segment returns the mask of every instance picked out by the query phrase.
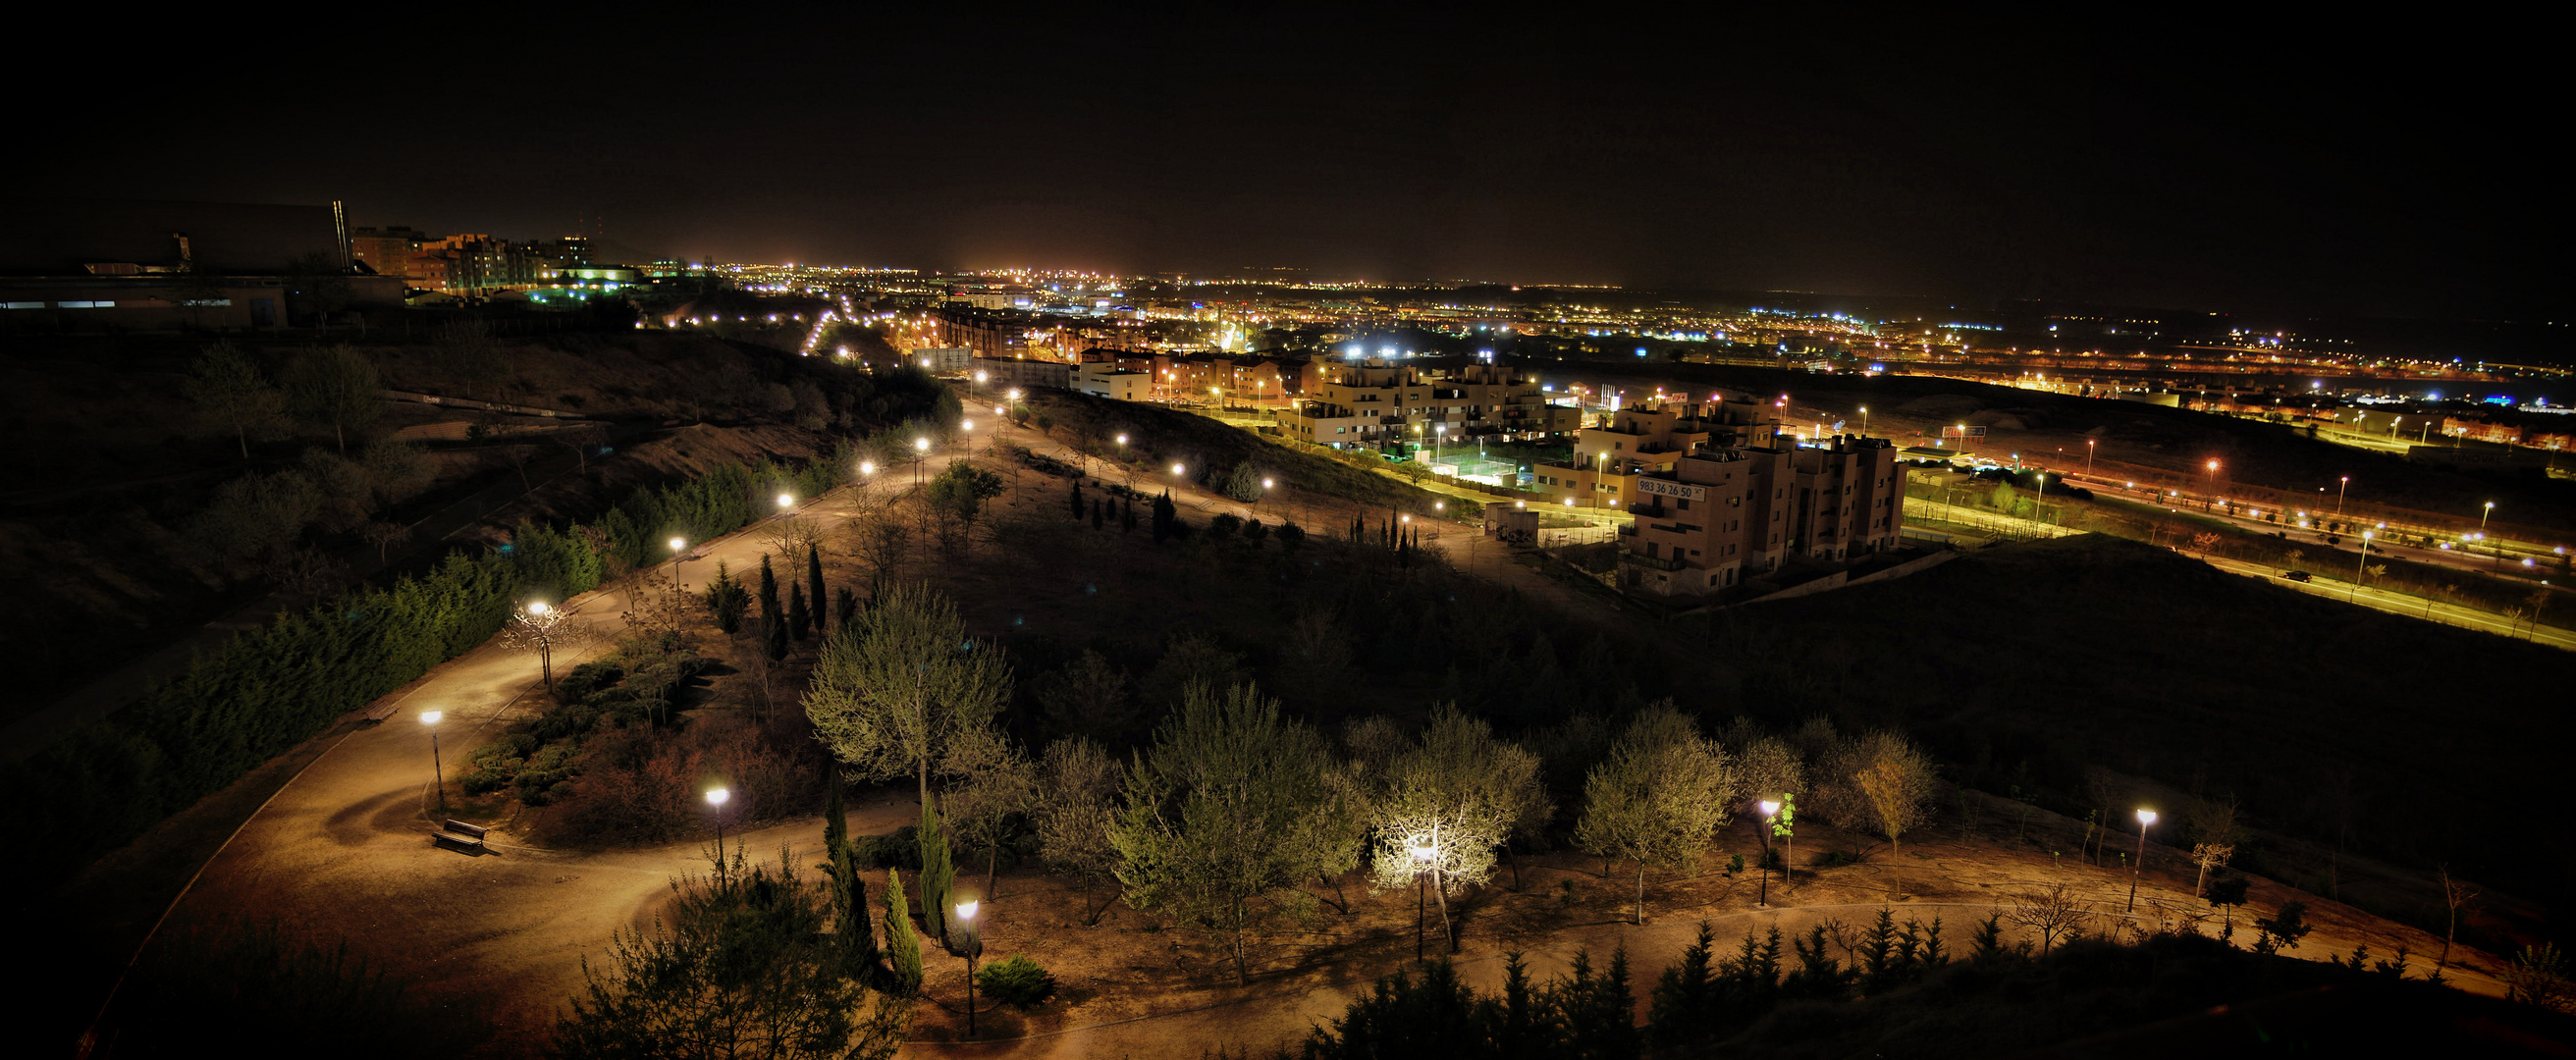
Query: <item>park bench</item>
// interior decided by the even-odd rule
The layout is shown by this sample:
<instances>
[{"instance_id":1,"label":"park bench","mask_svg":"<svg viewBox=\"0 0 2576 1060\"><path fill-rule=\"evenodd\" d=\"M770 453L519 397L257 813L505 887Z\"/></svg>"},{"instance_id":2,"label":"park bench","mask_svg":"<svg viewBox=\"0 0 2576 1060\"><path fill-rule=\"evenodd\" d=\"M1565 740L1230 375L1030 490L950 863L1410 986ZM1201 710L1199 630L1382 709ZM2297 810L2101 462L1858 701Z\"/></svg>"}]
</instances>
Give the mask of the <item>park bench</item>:
<instances>
[{"instance_id":1,"label":"park bench","mask_svg":"<svg viewBox=\"0 0 2576 1060\"><path fill-rule=\"evenodd\" d=\"M434 834L434 843L464 853L479 855L487 851L485 839L488 829L452 819L442 821L442 830Z\"/></svg>"}]
</instances>

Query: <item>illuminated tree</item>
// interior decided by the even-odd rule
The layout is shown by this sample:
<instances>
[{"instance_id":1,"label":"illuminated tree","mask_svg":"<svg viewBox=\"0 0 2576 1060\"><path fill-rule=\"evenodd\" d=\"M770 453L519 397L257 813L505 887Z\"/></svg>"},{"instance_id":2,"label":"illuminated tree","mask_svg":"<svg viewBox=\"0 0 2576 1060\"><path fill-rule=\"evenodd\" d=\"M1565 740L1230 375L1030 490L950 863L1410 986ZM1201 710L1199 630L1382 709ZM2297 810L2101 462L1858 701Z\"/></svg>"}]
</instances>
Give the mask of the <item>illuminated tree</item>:
<instances>
[{"instance_id":1,"label":"illuminated tree","mask_svg":"<svg viewBox=\"0 0 2576 1060\"><path fill-rule=\"evenodd\" d=\"M932 800L931 777L955 774L975 742L990 739L990 726L1012 691L1011 671L996 648L969 638L952 602L924 585L904 585L886 591L846 629L835 632L822 651L805 704L819 740L840 760L871 780L913 775L924 805Z\"/></svg>"},{"instance_id":2,"label":"illuminated tree","mask_svg":"<svg viewBox=\"0 0 2576 1060\"><path fill-rule=\"evenodd\" d=\"M551 656L555 651L578 645L590 640L590 629L575 621L570 611L540 603L517 609L503 630L503 645L510 650L533 653L539 657L545 688L552 695Z\"/></svg>"},{"instance_id":3,"label":"illuminated tree","mask_svg":"<svg viewBox=\"0 0 2576 1060\"><path fill-rule=\"evenodd\" d=\"M1550 812L1535 755L1495 738L1486 723L1445 704L1436 707L1418 743L1397 753L1386 770L1387 781L1370 804L1366 818L1374 833L1373 863L1378 886L1393 889L1417 883L1417 874L1429 873L1451 951L1457 948L1456 928L1445 900L1451 889L1482 885L1492 876L1496 851L1529 819Z\"/></svg>"}]
</instances>

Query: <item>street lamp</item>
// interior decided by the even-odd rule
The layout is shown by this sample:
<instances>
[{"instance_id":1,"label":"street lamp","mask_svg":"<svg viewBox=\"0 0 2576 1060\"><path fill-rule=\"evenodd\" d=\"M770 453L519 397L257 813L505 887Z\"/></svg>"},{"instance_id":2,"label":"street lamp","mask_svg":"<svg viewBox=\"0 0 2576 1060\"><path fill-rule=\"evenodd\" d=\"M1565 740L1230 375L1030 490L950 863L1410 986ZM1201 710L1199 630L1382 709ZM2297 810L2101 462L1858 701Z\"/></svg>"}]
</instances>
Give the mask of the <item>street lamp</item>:
<instances>
[{"instance_id":1,"label":"street lamp","mask_svg":"<svg viewBox=\"0 0 2576 1060\"><path fill-rule=\"evenodd\" d=\"M1757 904L1757 908L1767 908L1767 883L1770 840L1771 831L1781 804L1773 800L1761 800L1756 804L1763 820L1762 835L1763 842L1761 896Z\"/></svg>"},{"instance_id":2,"label":"street lamp","mask_svg":"<svg viewBox=\"0 0 2576 1060\"><path fill-rule=\"evenodd\" d=\"M2361 536L2361 543L2359 547L2360 556L2356 564L2356 573L2353 590L2349 597L2353 601L2357 602L2357 593L2368 556L2369 548L2369 543L2373 536L2372 531L2364 531Z\"/></svg>"},{"instance_id":3,"label":"street lamp","mask_svg":"<svg viewBox=\"0 0 2576 1060\"><path fill-rule=\"evenodd\" d=\"M668 545L673 554L671 575L673 580L675 592L679 584L677 576L677 566L686 547L686 542L684 538L674 536L668 540Z\"/></svg>"},{"instance_id":4,"label":"street lamp","mask_svg":"<svg viewBox=\"0 0 2576 1060\"><path fill-rule=\"evenodd\" d=\"M2135 811L2139 826L2139 843L2137 859L2133 866L2133 879L2128 901L2128 911L2134 912L2135 897L2139 878L2142 873L2146 834L2146 829L2156 821L2158 814L2151 810L2142 808Z\"/></svg>"},{"instance_id":5,"label":"street lamp","mask_svg":"<svg viewBox=\"0 0 2576 1060\"><path fill-rule=\"evenodd\" d=\"M914 448L916 452L916 487L920 486L921 466L930 448L929 440L925 437L917 437L914 444Z\"/></svg>"},{"instance_id":6,"label":"street lamp","mask_svg":"<svg viewBox=\"0 0 2576 1060\"><path fill-rule=\"evenodd\" d=\"M962 933L965 937L958 947L968 964L967 995L968 1037L975 1035L974 1019L975 1013L974 989L975 983L975 962L980 953L980 937L975 928L975 918L980 904L975 901L966 901L955 904L956 919L965 929Z\"/></svg>"},{"instance_id":7,"label":"street lamp","mask_svg":"<svg viewBox=\"0 0 2576 1060\"><path fill-rule=\"evenodd\" d=\"M724 846L722 832L723 819L721 807L729 801L730 794L728 788L718 787L708 790L705 794L705 800L710 805L715 824L718 861L720 871L724 861Z\"/></svg>"},{"instance_id":8,"label":"street lamp","mask_svg":"<svg viewBox=\"0 0 2576 1060\"><path fill-rule=\"evenodd\" d=\"M2336 513L2339 517L2343 511L2345 497L2348 490L2349 476L2341 476L2339 480L2338 499Z\"/></svg>"},{"instance_id":9,"label":"street lamp","mask_svg":"<svg viewBox=\"0 0 2576 1060\"><path fill-rule=\"evenodd\" d=\"M2087 439L2088 449L2086 471L2088 479L2093 475L2093 462L2098 443L2097 439Z\"/></svg>"},{"instance_id":10,"label":"street lamp","mask_svg":"<svg viewBox=\"0 0 2576 1060\"><path fill-rule=\"evenodd\" d=\"M2217 501L2215 477L2220 467L2220 461L2213 459L2206 462L2206 468L2209 473L2209 503L2204 510L2213 510Z\"/></svg>"},{"instance_id":11,"label":"street lamp","mask_svg":"<svg viewBox=\"0 0 2576 1060\"><path fill-rule=\"evenodd\" d=\"M2488 520L2496 503L2489 501L2483 505L2479 534L2479 539L2485 539ZM2500 568L2500 561L2501 553L2500 546L2490 546L2495 559L2495 565Z\"/></svg>"},{"instance_id":12,"label":"street lamp","mask_svg":"<svg viewBox=\"0 0 2576 1060\"><path fill-rule=\"evenodd\" d=\"M1431 869L1436 850L1431 840L1425 837L1417 837L1407 844L1411 857L1416 866L1417 886L1417 963L1424 961L1423 942L1425 912L1424 897L1424 882Z\"/></svg>"},{"instance_id":13,"label":"street lamp","mask_svg":"<svg viewBox=\"0 0 2576 1060\"><path fill-rule=\"evenodd\" d=\"M1863 420L1861 436L1866 437L1868 433L1868 423L1869 411L1865 405L1861 405L1858 410L1861 414Z\"/></svg>"},{"instance_id":14,"label":"street lamp","mask_svg":"<svg viewBox=\"0 0 2576 1060\"><path fill-rule=\"evenodd\" d=\"M781 493L776 497L776 503L783 513L792 508L794 503L794 499L791 494Z\"/></svg>"},{"instance_id":15,"label":"street lamp","mask_svg":"<svg viewBox=\"0 0 2576 1060\"><path fill-rule=\"evenodd\" d=\"M436 789L439 809L442 815L448 810L444 799L443 776L443 766L440 760L437 736L437 726L443 717L443 711L426 711L419 715L420 720L431 732L433 747L434 785Z\"/></svg>"}]
</instances>

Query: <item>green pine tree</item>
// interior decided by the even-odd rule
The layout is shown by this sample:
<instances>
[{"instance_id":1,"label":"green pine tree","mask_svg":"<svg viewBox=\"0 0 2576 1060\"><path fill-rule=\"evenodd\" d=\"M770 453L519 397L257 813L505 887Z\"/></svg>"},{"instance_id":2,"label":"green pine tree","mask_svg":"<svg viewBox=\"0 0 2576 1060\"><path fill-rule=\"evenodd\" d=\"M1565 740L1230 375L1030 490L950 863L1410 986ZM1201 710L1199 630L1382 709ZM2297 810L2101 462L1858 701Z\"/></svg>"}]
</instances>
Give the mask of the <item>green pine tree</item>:
<instances>
[{"instance_id":1,"label":"green pine tree","mask_svg":"<svg viewBox=\"0 0 2576 1060\"><path fill-rule=\"evenodd\" d=\"M809 546L806 568L806 598L811 609L809 632L824 633L825 607L827 599L826 586L821 565L818 546Z\"/></svg>"},{"instance_id":2,"label":"green pine tree","mask_svg":"<svg viewBox=\"0 0 2576 1060\"><path fill-rule=\"evenodd\" d=\"M912 996L918 992L923 977L923 959L919 936L915 934L907 901L898 870L889 867L886 906L883 924L886 936L885 950L888 960L891 981L889 991L905 996Z\"/></svg>"},{"instance_id":3,"label":"green pine tree","mask_svg":"<svg viewBox=\"0 0 2576 1060\"><path fill-rule=\"evenodd\" d=\"M946 915L953 890L955 875L950 846L939 814L931 804L925 802L918 838L922 866L918 881L923 904L922 923L928 934L945 940Z\"/></svg>"}]
</instances>

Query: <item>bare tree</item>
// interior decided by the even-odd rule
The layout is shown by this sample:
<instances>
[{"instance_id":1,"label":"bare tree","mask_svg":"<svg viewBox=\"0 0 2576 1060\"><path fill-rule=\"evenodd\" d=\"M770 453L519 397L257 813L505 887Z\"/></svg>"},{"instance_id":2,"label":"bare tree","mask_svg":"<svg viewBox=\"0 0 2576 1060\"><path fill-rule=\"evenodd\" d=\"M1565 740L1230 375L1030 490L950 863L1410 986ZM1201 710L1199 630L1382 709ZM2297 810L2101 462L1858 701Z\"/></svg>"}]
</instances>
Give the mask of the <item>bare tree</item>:
<instances>
[{"instance_id":1,"label":"bare tree","mask_svg":"<svg viewBox=\"0 0 2576 1060\"><path fill-rule=\"evenodd\" d=\"M2238 805L2232 796L2223 801L2201 799L2192 801L2186 808L2184 824L2192 844L2191 857L2199 867L2195 897L2206 894L2207 879L2212 871L2226 864L2242 836Z\"/></svg>"},{"instance_id":2,"label":"bare tree","mask_svg":"<svg viewBox=\"0 0 2576 1060\"><path fill-rule=\"evenodd\" d=\"M783 558L791 567L795 566L796 558L805 556L810 549L819 548L825 537L822 527L816 522L792 515L783 515L767 520L763 525L762 543L772 552Z\"/></svg>"},{"instance_id":3,"label":"bare tree","mask_svg":"<svg viewBox=\"0 0 2576 1060\"><path fill-rule=\"evenodd\" d=\"M379 564L387 562L389 547L407 540L411 532L409 528L400 524L382 521L371 521L360 528L360 537L368 544L379 549Z\"/></svg>"},{"instance_id":4,"label":"bare tree","mask_svg":"<svg viewBox=\"0 0 2576 1060\"><path fill-rule=\"evenodd\" d=\"M2473 908L2481 895L2480 891L2450 874L2446 865L2437 867L2437 880L2442 889L2447 911L2446 933L2442 953L2437 962L2437 971L2447 965L2447 958L2453 946L2459 921L2464 912Z\"/></svg>"},{"instance_id":5,"label":"bare tree","mask_svg":"<svg viewBox=\"0 0 2576 1060\"><path fill-rule=\"evenodd\" d=\"M226 340L209 345L191 365L185 391L210 420L234 430L243 458L248 461L247 439L251 433L262 433L264 437L277 428L284 410L284 395L264 377L255 360Z\"/></svg>"},{"instance_id":6,"label":"bare tree","mask_svg":"<svg viewBox=\"0 0 2576 1060\"><path fill-rule=\"evenodd\" d=\"M554 652L576 646L589 640L592 633L587 626L575 620L572 611L540 601L514 611L503 631L503 645L512 650L536 654L540 661L543 681L549 695L553 693L551 661Z\"/></svg>"},{"instance_id":7,"label":"bare tree","mask_svg":"<svg viewBox=\"0 0 2576 1060\"><path fill-rule=\"evenodd\" d=\"M440 329L434 340L434 356L441 370L452 379L463 386L469 399L474 398L476 384L496 381L507 371L508 363L506 354L487 322L470 318L452 323Z\"/></svg>"},{"instance_id":8,"label":"bare tree","mask_svg":"<svg viewBox=\"0 0 2576 1060\"><path fill-rule=\"evenodd\" d=\"M983 847L988 857L986 900L996 898L999 849L1009 838L1014 816L1030 809L1038 797L1036 767L1018 747L996 733L986 733L987 738L965 743L950 760L961 780L943 796L942 813L964 845Z\"/></svg>"},{"instance_id":9,"label":"bare tree","mask_svg":"<svg viewBox=\"0 0 2576 1060\"><path fill-rule=\"evenodd\" d=\"M855 551L880 578L891 578L911 552L913 537L911 521L898 511L895 505L887 504L862 513L852 521Z\"/></svg>"},{"instance_id":10,"label":"bare tree","mask_svg":"<svg viewBox=\"0 0 2576 1060\"><path fill-rule=\"evenodd\" d=\"M2014 895L2010 905L1998 910L2004 918L2039 934L2041 938L2041 955L2046 955L2058 938L2078 933L2092 915L2065 884L2057 883L2031 889Z\"/></svg>"},{"instance_id":11,"label":"bare tree","mask_svg":"<svg viewBox=\"0 0 2576 1060\"><path fill-rule=\"evenodd\" d=\"M374 365L346 343L310 350L290 365L283 382L287 409L312 425L331 428L340 451L345 455L348 434L373 424L383 415L384 403L381 379Z\"/></svg>"},{"instance_id":12,"label":"bare tree","mask_svg":"<svg viewBox=\"0 0 2576 1060\"><path fill-rule=\"evenodd\" d=\"M1096 743L1084 737L1070 737L1050 744L1040 758L1038 773L1040 790L1044 793L1033 813L1040 856L1050 866L1078 877L1087 888L1108 884L1098 905L1086 904L1083 923L1094 926L1118 892L1115 873L1120 860L1109 838L1120 785L1120 766Z\"/></svg>"}]
</instances>

